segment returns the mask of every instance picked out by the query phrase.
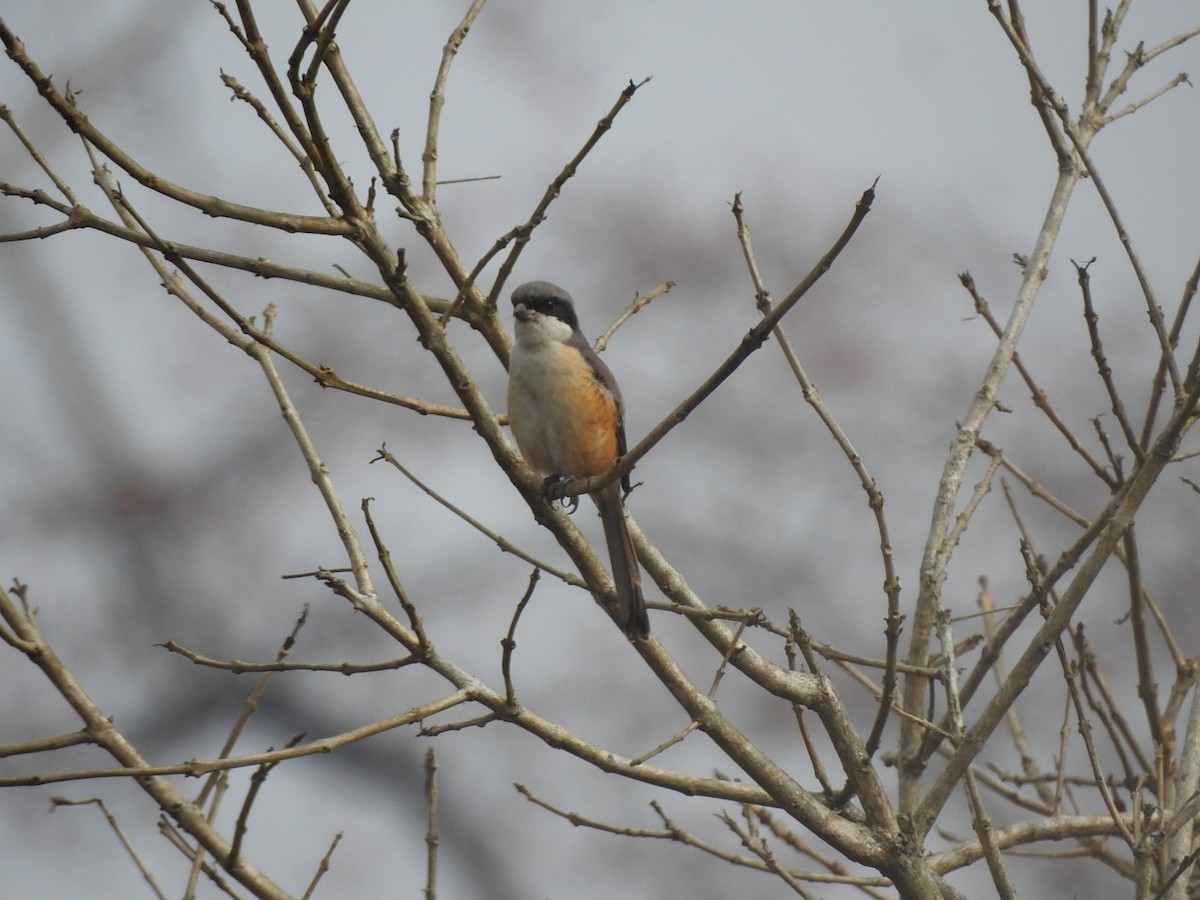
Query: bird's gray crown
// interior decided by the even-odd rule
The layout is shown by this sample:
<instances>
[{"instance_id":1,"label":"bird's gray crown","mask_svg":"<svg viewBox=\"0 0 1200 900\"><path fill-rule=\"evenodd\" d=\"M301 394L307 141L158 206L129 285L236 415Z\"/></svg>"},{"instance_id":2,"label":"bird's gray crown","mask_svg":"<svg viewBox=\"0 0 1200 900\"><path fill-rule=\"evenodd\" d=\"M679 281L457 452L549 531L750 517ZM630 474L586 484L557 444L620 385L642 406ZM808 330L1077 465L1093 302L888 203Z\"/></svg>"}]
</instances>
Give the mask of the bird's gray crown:
<instances>
[{"instance_id":1,"label":"bird's gray crown","mask_svg":"<svg viewBox=\"0 0 1200 900\"><path fill-rule=\"evenodd\" d=\"M563 321L573 329L578 329L578 321L571 296L565 289L546 281L533 281L521 285L513 291L512 300L514 307L520 306Z\"/></svg>"}]
</instances>

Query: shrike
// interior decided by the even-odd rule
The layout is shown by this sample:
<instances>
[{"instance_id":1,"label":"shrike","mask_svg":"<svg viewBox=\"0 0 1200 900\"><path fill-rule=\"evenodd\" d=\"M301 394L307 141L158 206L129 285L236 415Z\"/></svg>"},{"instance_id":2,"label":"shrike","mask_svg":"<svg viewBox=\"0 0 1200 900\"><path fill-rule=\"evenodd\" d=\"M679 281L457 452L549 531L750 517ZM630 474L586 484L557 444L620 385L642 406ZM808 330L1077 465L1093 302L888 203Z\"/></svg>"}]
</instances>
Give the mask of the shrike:
<instances>
[{"instance_id":1,"label":"shrike","mask_svg":"<svg viewBox=\"0 0 1200 900\"><path fill-rule=\"evenodd\" d=\"M565 290L549 282L535 281L520 286L513 292L515 342L510 355L507 403L510 426L520 451L532 469L549 476L590 476L604 473L626 450L622 398L614 377L581 333L572 299ZM598 506L613 571L621 622L628 637L647 637L649 630L636 554L628 530L621 490L629 491L629 474L591 495Z\"/></svg>"}]
</instances>

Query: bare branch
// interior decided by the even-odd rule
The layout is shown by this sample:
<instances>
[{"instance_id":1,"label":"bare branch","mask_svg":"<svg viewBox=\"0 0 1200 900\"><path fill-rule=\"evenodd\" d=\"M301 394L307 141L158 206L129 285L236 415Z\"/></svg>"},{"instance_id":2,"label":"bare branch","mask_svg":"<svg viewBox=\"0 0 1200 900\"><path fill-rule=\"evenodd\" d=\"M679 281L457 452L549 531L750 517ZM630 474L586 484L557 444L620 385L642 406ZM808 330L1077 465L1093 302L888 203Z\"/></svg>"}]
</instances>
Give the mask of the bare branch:
<instances>
[{"instance_id":1,"label":"bare branch","mask_svg":"<svg viewBox=\"0 0 1200 900\"><path fill-rule=\"evenodd\" d=\"M77 133L138 182L149 189L210 216L230 218L293 233L297 232L348 236L351 228L344 220L325 216L316 217L268 211L201 194L170 182L151 172L136 161L117 144L93 125L77 106L73 97L62 94L27 54L23 43L0 18L0 37L10 58L20 67L39 92L73 132Z\"/></svg>"},{"instance_id":2,"label":"bare branch","mask_svg":"<svg viewBox=\"0 0 1200 900\"><path fill-rule=\"evenodd\" d=\"M911 636L906 662L914 666L926 665L934 615L941 604L941 591L953 547L948 538L956 500L971 456L984 423L994 407L999 389L1046 275L1051 254L1073 190L1079 178L1079 171L1073 167L1060 170L1036 244L1023 271L1023 278L1008 322L966 415L959 424L938 485L928 537L921 561L919 590L912 619ZM901 778L900 809L905 812L915 809L919 801L920 762L911 755L921 740L911 722L902 723L901 746L911 749L902 753L899 767ZM916 716L925 706L926 680L908 675L904 679L903 708Z\"/></svg>"},{"instance_id":3,"label":"bare branch","mask_svg":"<svg viewBox=\"0 0 1200 900\"><path fill-rule=\"evenodd\" d=\"M311 900L321 879L329 870L332 857L343 836L343 832L339 831L334 837L329 848L321 859L320 863L301 900Z\"/></svg>"},{"instance_id":4,"label":"bare branch","mask_svg":"<svg viewBox=\"0 0 1200 900\"><path fill-rule=\"evenodd\" d=\"M436 900L438 833L438 800L436 776L438 766L434 750L431 746L425 753L425 793L427 812L427 822L425 839L427 851L426 856L426 885L423 893L427 900Z\"/></svg>"},{"instance_id":5,"label":"bare branch","mask_svg":"<svg viewBox=\"0 0 1200 900\"><path fill-rule=\"evenodd\" d=\"M616 117L633 98L638 89L651 80L648 76L639 82L630 81L606 115L599 121L591 134L577 153L563 168L551 183L525 223L518 226L498 242L477 264L471 282L486 263L509 243L513 245L502 263L487 299L487 307L494 309L505 284L524 248L530 239L535 228L543 222L547 211L552 202L559 197L565 184L573 177L584 160L603 136L611 129Z\"/></svg>"},{"instance_id":6,"label":"bare branch","mask_svg":"<svg viewBox=\"0 0 1200 900\"><path fill-rule=\"evenodd\" d=\"M923 833L931 824L966 768L979 752L1003 715L1023 690L1061 633L1068 627L1070 620L1104 564L1131 523L1134 515L1164 467L1171 458L1183 434L1193 422L1192 416L1200 397L1200 379L1192 379L1189 371L1188 400L1177 411L1158 438L1153 449L1097 520L1103 523L1091 551L1081 564L1073 580L1017 662L1009 676L965 735L961 746L932 786L914 814L919 832Z\"/></svg>"},{"instance_id":7,"label":"bare branch","mask_svg":"<svg viewBox=\"0 0 1200 900\"><path fill-rule=\"evenodd\" d=\"M184 829L218 860L228 860L230 845L205 819L200 810L160 775L152 772L149 764L83 690L39 632L30 616L18 608L7 591L0 589L0 617L19 639L32 649L26 656L45 676L81 719L90 735L122 768L112 773L127 776L137 774L136 783ZM258 869L242 858L227 867L231 877L246 885L260 897L285 899L287 894ZM78 779L78 773L0 780L0 786L19 784L36 784Z\"/></svg>"},{"instance_id":8,"label":"bare branch","mask_svg":"<svg viewBox=\"0 0 1200 900\"><path fill-rule=\"evenodd\" d=\"M511 672L511 663L512 653L516 646L515 635L517 624L521 615L532 596L540 577L540 571L536 566L531 572L528 585L514 611L506 636L502 641L502 654L501 667L505 688L506 702L511 706L516 704L516 692Z\"/></svg>"},{"instance_id":9,"label":"bare branch","mask_svg":"<svg viewBox=\"0 0 1200 900\"><path fill-rule=\"evenodd\" d=\"M608 342L615 333L627 320L647 306L657 298L664 295L676 286L674 281L668 280L661 283L651 291L634 299L603 334L593 342L593 348L597 353L601 353L606 349Z\"/></svg>"},{"instance_id":10,"label":"bare branch","mask_svg":"<svg viewBox=\"0 0 1200 900\"><path fill-rule=\"evenodd\" d=\"M548 564L532 556L502 536L488 528L463 510L443 497L419 479L390 453L383 444L372 462L385 461L390 464L427 495L472 527L493 541L501 551L512 554L569 585L587 589L587 584L577 576Z\"/></svg>"},{"instance_id":11,"label":"bare branch","mask_svg":"<svg viewBox=\"0 0 1200 900\"><path fill-rule=\"evenodd\" d=\"M1159 88L1139 100L1129 104L1118 111L1105 117L1102 121L1102 125L1107 125L1118 119L1133 113L1157 99L1171 90L1183 84L1190 84L1187 73L1180 73Z\"/></svg>"},{"instance_id":12,"label":"bare branch","mask_svg":"<svg viewBox=\"0 0 1200 900\"><path fill-rule=\"evenodd\" d=\"M416 637L419 649L423 651L429 646L423 623L412 600L403 586L393 565L390 551L380 535L370 511L370 498L364 498L361 507L381 564L384 568L389 583L408 619L413 632ZM416 662L419 657L413 656L408 658Z\"/></svg>"},{"instance_id":13,"label":"bare branch","mask_svg":"<svg viewBox=\"0 0 1200 900\"><path fill-rule=\"evenodd\" d=\"M354 574L360 600L363 604L375 606L380 603L370 575L368 564L358 537L333 486L329 471L320 458L280 378L267 349L256 343L247 350L260 364L287 424L297 445L308 464L310 473L322 496L341 539Z\"/></svg>"},{"instance_id":14,"label":"bare branch","mask_svg":"<svg viewBox=\"0 0 1200 900\"><path fill-rule=\"evenodd\" d=\"M10 108L0 102L0 120L6 124L42 171L48 176L70 206L74 207L80 204L74 192L50 165L44 155L36 146L16 121Z\"/></svg>"},{"instance_id":15,"label":"bare branch","mask_svg":"<svg viewBox=\"0 0 1200 900\"><path fill-rule=\"evenodd\" d=\"M179 655L196 665L229 671L235 674L258 672L306 671L329 672L346 675L396 670L418 661L413 657L407 656L375 663L309 663L278 661L266 663L245 662L240 660L223 660L202 655L183 646L171 639L158 645L171 652Z\"/></svg>"},{"instance_id":16,"label":"bare branch","mask_svg":"<svg viewBox=\"0 0 1200 900\"><path fill-rule=\"evenodd\" d=\"M445 101L445 88L451 65L470 28L487 0L473 0L472 4L443 47L442 59L430 97L425 147L423 155L423 198L431 205L436 203L438 142L441 114Z\"/></svg>"},{"instance_id":17,"label":"bare branch","mask_svg":"<svg viewBox=\"0 0 1200 900\"><path fill-rule=\"evenodd\" d=\"M283 749L242 756L190 761L171 765L153 766L140 759L127 767L111 769L82 769L74 771L0 778L0 787L24 786L108 778L134 778L140 783L145 779L160 780L162 776L179 775L194 777L240 768L255 767L280 761L331 752L343 746L361 741L379 734L422 721L427 718L473 699L467 691L456 691L444 697L398 715L329 737L310 741ZM220 861L227 857L226 846L222 840L220 852L214 852L207 842L203 845ZM189 810L194 808L191 802L181 798ZM119 762L122 758L110 752ZM209 831L206 822L202 830Z\"/></svg>"},{"instance_id":18,"label":"bare branch","mask_svg":"<svg viewBox=\"0 0 1200 900\"><path fill-rule=\"evenodd\" d=\"M1044 390L1038 385L1018 353L1013 351L1012 364L1028 387L1035 406L1043 413L1072 449L1085 461L1095 474L1111 487L1116 487L1116 481L1100 461L1091 454L1076 435L1057 413ZM959 276L961 282L972 298L976 312L981 316L998 338L1003 334L1002 327L993 315L986 300L978 291L974 280L969 273L964 272ZM979 439L976 444L987 453L987 448Z\"/></svg>"},{"instance_id":19,"label":"bare branch","mask_svg":"<svg viewBox=\"0 0 1200 900\"><path fill-rule=\"evenodd\" d=\"M771 330L800 388L805 401L812 407L845 456L858 477L876 521L884 573L884 590L887 602L886 627L886 670L883 677L883 690L876 717L866 744L867 756L873 756L877 751L891 710L897 684L896 670L901 626L903 618L899 611L900 584L894 568L894 556L884 509L884 495L850 440L823 401L818 390L807 374L781 324ZM737 234L754 288L759 311L765 316L772 314L773 303L759 271L753 250L749 228L744 219L744 209L739 192L734 198L732 209L737 227Z\"/></svg>"},{"instance_id":20,"label":"bare branch","mask_svg":"<svg viewBox=\"0 0 1200 900\"><path fill-rule=\"evenodd\" d=\"M587 478L565 478L561 485L563 497L593 492L623 477L633 469L637 461L644 456L674 428L683 421L726 380L757 350L764 344L773 330L784 317L830 268L847 245L869 212L876 193L873 185L860 197L851 220L833 244L812 269L772 311L762 317L741 340L738 346L714 372L667 416L605 473Z\"/></svg>"},{"instance_id":21,"label":"bare branch","mask_svg":"<svg viewBox=\"0 0 1200 900\"><path fill-rule=\"evenodd\" d=\"M51 803L55 808L88 805L95 805L104 816L110 828L120 843L125 852L135 864L143 880L160 900L166 900L166 895L158 885L153 875L142 860L115 817L102 798L73 799L57 796L51 798Z\"/></svg>"},{"instance_id":22,"label":"bare branch","mask_svg":"<svg viewBox=\"0 0 1200 900\"><path fill-rule=\"evenodd\" d=\"M74 746L92 743L91 737L87 731L77 731L71 733L33 740L0 744L0 758L5 758L29 754L48 752ZM31 651L35 648L31 645L27 645L27 649ZM14 645L16 649L23 649Z\"/></svg>"}]
</instances>

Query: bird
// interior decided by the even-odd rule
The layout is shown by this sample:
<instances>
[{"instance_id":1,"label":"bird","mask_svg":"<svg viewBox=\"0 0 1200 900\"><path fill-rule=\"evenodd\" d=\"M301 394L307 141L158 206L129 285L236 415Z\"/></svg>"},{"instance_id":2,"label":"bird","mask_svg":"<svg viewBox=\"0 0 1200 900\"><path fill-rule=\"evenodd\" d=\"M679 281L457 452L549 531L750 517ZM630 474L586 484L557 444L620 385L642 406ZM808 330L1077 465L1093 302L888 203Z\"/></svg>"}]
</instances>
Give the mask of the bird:
<instances>
[{"instance_id":1,"label":"bird","mask_svg":"<svg viewBox=\"0 0 1200 900\"><path fill-rule=\"evenodd\" d=\"M515 340L510 354L507 399L509 424L523 458L532 469L545 475L549 497L554 480L563 476L591 476L603 473L627 450L622 397L615 378L581 332L573 300L565 289L546 281L533 281L517 287L512 294ZM630 491L629 474L591 494L601 518L616 589L620 622L627 636L636 639L648 637L650 628L641 588L637 557L628 529L622 493Z\"/></svg>"}]
</instances>

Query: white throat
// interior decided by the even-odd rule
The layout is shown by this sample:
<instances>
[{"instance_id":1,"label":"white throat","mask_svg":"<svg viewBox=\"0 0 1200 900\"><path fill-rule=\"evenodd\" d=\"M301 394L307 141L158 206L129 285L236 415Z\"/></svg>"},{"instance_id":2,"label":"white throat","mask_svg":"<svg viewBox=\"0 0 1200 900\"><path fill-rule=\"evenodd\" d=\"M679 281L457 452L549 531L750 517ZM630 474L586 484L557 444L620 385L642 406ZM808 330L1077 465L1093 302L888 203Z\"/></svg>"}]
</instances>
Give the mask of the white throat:
<instances>
[{"instance_id":1,"label":"white throat","mask_svg":"<svg viewBox=\"0 0 1200 900\"><path fill-rule=\"evenodd\" d=\"M573 333L572 328L560 319L534 312L529 318L523 319L519 318L515 321L514 332L517 345L522 349L533 350L550 343L563 343L569 340Z\"/></svg>"}]
</instances>

